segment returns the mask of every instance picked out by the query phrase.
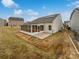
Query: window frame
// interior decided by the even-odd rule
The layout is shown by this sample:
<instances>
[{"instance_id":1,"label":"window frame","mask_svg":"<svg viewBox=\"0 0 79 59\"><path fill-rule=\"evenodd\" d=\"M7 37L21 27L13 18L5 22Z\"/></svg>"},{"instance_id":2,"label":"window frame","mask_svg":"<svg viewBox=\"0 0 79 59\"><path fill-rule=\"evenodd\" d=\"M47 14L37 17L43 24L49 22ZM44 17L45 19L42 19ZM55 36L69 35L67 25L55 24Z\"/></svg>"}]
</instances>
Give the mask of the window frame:
<instances>
[{"instance_id":1,"label":"window frame","mask_svg":"<svg viewBox=\"0 0 79 59\"><path fill-rule=\"evenodd\" d=\"M48 27L48 30L52 30L52 26L50 24Z\"/></svg>"}]
</instances>

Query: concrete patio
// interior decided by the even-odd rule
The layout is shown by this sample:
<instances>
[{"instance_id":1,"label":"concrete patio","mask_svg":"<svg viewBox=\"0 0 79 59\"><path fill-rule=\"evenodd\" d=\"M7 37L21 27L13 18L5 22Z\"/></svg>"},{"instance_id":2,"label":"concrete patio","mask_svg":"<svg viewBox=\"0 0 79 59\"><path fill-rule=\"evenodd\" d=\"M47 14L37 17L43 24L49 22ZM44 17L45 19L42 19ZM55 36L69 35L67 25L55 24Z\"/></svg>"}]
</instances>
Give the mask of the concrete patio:
<instances>
[{"instance_id":1,"label":"concrete patio","mask_svg":"<svg viewBox=\"0 0 79 59\"><path fill-rule=\"evenodd\" d=\"M24 31L19 31L21 32L25 34L26 34L36 37L40 39L43 39L51 35L51 33L45 32L43 32L31 33Z\"/></svg>"}]
</instances>

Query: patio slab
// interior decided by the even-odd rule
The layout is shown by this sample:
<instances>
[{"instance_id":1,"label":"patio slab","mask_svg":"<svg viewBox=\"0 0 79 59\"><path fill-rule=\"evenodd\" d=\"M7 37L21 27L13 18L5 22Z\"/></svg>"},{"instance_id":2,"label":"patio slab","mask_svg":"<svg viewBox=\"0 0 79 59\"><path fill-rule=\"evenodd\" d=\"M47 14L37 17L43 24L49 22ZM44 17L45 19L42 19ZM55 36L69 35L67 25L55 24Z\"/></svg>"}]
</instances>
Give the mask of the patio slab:
<instances>
[{"instance_id":1,"label":"patio slab","mask_svg":"<svg viewBox=\"0 0 79 59\"><path fill-rule=\"evenodd\" d=\"M43 32L31 33L23 31L19 31L21 32L25 34L26 34L36 37L40 39L43 39L51 35L51 33L45 32Z\"/></svg>"},{"instance_id":2,"label":"patio slab","mask_svg":"<svg viewBox=\"0 0 79 59\"><path fill-rule=\"evenodd\" d=\"M34 36L41 39L45 39L47 37L51 35L51 33L43 32L41 33L35 34Z\"/></svg>"}]
</instances>

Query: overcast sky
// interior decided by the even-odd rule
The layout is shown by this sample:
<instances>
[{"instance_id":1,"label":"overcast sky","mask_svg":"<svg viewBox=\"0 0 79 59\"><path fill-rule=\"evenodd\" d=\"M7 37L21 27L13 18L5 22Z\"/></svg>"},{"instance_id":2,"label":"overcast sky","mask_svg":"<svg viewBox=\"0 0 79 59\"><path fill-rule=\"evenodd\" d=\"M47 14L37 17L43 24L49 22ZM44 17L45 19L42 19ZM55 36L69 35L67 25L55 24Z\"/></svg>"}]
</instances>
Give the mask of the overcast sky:
<instances>
[{"instance_id":1,"label":"overcast sky","mask_svg":"<svg viewBox=\"0 0 79 59\"><path fill-rule=\"evenodd\" d=\"M49 15L57 13L60 13L62 16L63 21L68 20L69 20L69 18L71 13L74 8L79 7L79 0L0 0L0 18L5 18L5 19L11 16L22 17L26 20L24 21L30 21L35 19L36 18Z\"/></svg>"}]
</instances>

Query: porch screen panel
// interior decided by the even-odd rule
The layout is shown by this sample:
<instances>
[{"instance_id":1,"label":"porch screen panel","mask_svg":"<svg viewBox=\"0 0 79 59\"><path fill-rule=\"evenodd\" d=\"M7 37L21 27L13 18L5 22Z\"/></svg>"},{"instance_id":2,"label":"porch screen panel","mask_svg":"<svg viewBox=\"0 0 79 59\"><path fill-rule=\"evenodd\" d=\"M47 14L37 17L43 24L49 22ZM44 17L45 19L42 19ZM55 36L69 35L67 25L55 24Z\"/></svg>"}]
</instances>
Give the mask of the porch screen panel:
<instances>
[{"instance_id":1,"label":"porch screen panel","mask_svg":"<svg viewBox=\"0 0 79 59\"><path fill-rule=\"evenodd\" d=\"M37 32L37 25L32 25L32 32Z\"/></svg>"},{"instance_id":2,"label":"porch screen panel","mask_svg":"<svg viewBox=\"0 0 79 59\"><path fill-rule=\"evenodd\" d=\"M26 26L26 31L29 32L31 32L31 26L29 25Z\"/></svg>"},{"instance_id":3,"label":"porch screen panel","mask_svg":"<svg viewBox=\"0 0 79 59\"><path fill-rule=\"evenodd\" d=\"M21 28L21 30L29 32L31 32L31 26L29 25L22 25Z\"/></svg>"}]
</instances>

